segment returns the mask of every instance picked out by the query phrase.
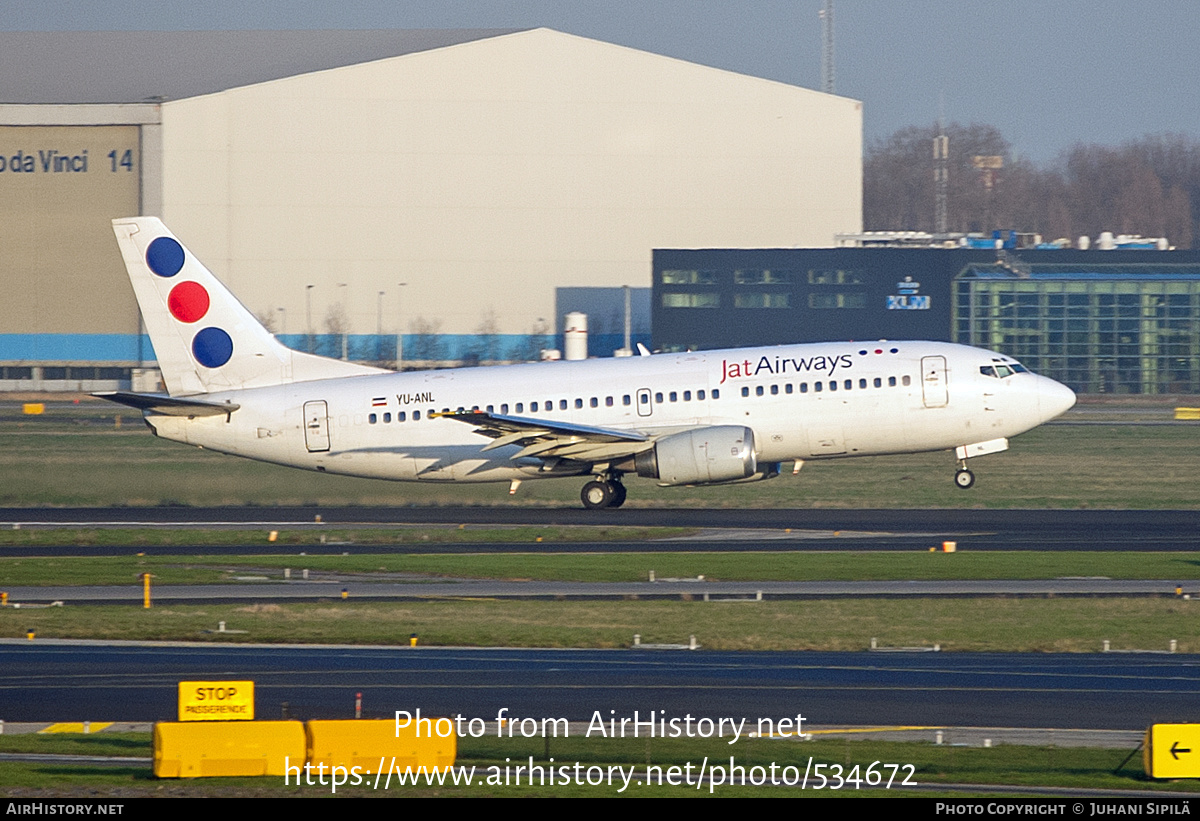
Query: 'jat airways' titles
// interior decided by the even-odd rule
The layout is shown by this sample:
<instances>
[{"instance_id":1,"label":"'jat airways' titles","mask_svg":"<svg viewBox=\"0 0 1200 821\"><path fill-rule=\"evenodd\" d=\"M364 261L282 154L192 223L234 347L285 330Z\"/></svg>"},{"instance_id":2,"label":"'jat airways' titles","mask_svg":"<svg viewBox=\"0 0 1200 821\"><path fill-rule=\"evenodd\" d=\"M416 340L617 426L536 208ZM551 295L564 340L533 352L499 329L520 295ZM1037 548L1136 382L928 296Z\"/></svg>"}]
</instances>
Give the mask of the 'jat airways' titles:
<instances>
[{"instance_id":1,"label":"'jat airways' titles","mask_svg":"<svg viewBox=\"0 0 1200 821\"><path fill-rule=\"evenodd\" d=\"M749 359L739 362L722 361L722 377L719 383L724 383L727 379L751 377L764 373L771 375L783 375L789 373L815 372L833 374L839 367L848 368L852 366L851 354L844 354L837 356L817 356L809 358L771 357L763 356L753 365Z\"/></svg>"}]
</instances>

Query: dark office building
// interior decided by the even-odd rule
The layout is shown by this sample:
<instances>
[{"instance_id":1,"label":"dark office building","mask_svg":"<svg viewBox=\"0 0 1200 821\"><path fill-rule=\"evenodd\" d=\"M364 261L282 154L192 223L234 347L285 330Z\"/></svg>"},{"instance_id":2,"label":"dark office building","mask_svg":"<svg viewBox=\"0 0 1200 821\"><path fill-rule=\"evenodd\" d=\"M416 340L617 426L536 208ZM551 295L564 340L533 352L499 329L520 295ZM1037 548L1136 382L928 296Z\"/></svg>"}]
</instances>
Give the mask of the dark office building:
<instances>
[{"instance_id":1,"label":"dark office building","mask_svg":"<svg viewBox=\"0 0 1200 821\"><path fill-rule=\"evenodd\" d=\"M1086 393L1200 393L1200 251L1023 250L1015 252L969 249L895 248L839 248L835 249L693 250L655 250L652 317L654 347L663 350L704 349L849 339L922 339L952 341L991 349L1017 357L1033 369Z\"/></svg>"}]
</instances>

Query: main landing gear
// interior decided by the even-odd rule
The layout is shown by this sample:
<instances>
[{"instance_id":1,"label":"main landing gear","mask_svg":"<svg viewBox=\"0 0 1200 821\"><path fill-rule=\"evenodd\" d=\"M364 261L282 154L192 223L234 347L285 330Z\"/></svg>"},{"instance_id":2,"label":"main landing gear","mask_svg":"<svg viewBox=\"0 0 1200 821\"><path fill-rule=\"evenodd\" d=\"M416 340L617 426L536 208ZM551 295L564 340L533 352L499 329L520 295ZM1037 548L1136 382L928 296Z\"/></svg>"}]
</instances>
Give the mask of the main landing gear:
<instances>
[{"instance_id":1,"label":"main landing gear","mask_svg":"<svg viewBox=\"0 0 1200 821\"><path fill-rule=\"evenodd\" d=\"M606 479L603 475L599 479L586 483L581 492L581 500L586 509L618 508L626 501L627 491L617 475Z\"/></svg>"}]
</instances>

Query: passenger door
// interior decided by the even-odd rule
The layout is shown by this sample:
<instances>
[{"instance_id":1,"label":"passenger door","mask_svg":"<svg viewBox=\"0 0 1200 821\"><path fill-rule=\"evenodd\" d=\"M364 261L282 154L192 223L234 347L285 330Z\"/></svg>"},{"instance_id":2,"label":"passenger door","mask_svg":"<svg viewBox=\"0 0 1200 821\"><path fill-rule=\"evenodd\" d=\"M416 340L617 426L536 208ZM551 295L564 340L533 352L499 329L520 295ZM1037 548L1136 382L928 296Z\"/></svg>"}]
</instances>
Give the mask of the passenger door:
<instances>
[{"instance_id":1,"label":"passenger door","mask_svg":"<svg viewBox=\"0 0 1200 821\"><path fill-rule=\"evenodd\" d=\"M330 450L327 402L321 400L304 403L304 427L306 447L309 452L326 452Z\"/></svg>"},{"instance_id":2,"label":"passenger door","mask_svg":"<svg viewBox=\"0 0 1200 821\"><path fill-rule=\"evenodd\" d=\"M921 381L924 405L929 408L944 407L948 404L948 397L946 367L946 359L942 356L926 356L921 359Z\"/></svg>"}]
</instances>

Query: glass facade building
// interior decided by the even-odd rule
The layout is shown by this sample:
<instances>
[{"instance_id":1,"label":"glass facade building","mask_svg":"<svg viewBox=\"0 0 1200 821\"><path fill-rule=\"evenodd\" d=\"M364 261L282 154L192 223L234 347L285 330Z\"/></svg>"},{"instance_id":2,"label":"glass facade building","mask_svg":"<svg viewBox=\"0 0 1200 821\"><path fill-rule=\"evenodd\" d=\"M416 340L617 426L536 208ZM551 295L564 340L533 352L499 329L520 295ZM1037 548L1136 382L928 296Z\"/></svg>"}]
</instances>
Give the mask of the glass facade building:
<instances>
[{"instance_id":1,"label":"glass facade building","mask_svg":"<svg viewBox=\"0 0 1200 821\"><path fill-rule=\"evenodd\" d=\"M1056 379L1081 393L1154 394L1200 393L1200 265L1030 265L1019 271L997 265L969 265L955 280L954 341L999 351L1017 358L1033 370Z\"/></svg>"},{"instance_id":2,"label":"glass facade building","mask_svg":"<svg viewBox=\"0 0 1200 821\"><path fill-rule=\"evenodd\" d=\"M994 249L874 248L655 250L651 310L653 345L657 350L713 349L840 340L902 339L954 341L1017 357L1030 368L1086 394L1200 394L1200 251L1030 249L1000 257Z\"/></svg>"}]
</instances>

